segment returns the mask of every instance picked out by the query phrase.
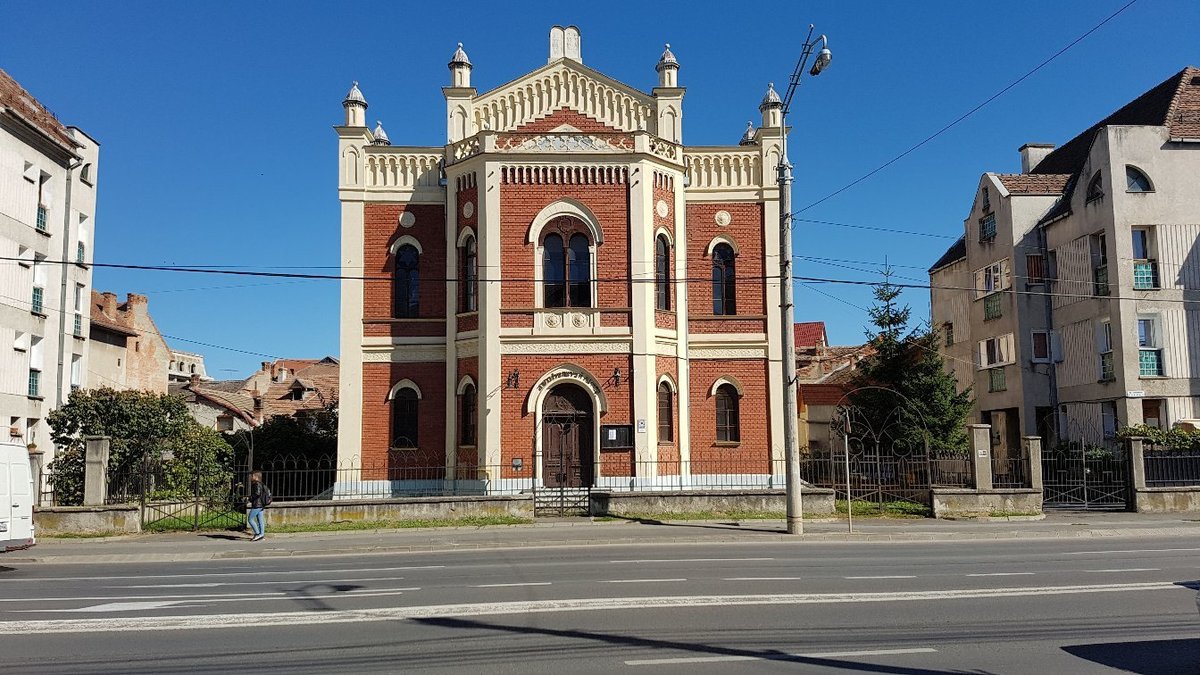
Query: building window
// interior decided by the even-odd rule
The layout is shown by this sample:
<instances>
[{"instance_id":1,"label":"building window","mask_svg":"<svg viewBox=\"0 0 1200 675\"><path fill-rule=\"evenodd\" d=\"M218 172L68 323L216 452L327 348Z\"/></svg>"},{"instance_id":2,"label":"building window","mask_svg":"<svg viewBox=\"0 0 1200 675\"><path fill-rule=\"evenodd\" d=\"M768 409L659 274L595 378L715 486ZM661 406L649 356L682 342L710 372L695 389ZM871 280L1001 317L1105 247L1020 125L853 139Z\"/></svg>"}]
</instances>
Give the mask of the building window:
<instances>
[{"instance_id":1,"label":"building window","mask_svg":"<svg viewBox=\"0 0 1200 675\"><path fill-rule=\"evenodd\" d=\"M1099 380L1102 382L1107 382L1115 379L1115 373L1113 355L1111 328L1111 323L1107 321L1100 323L1097 329L1097 350L1099 354Z\"/></svg>"},{"instance_id":2,"label":"building window","mask_svg":"<svg viewBox=\"0 0 1200 675\"><path fill-rule=\"evenodd\" d=\"M984 297L984 320L990 320L1002 317L1003 313L1002 308L1002 299L1004 296L1000 294L992 294Z\"/></svg>"},{"instance_id":3,"label":"building window","mask_svg":"<svg viewBox=\"0 0 1200 675\"><path fill-rule=\"evenodd\" d=\"M86 264L86 245L82 242L77 242L76 255L76 264Z\"/></svg>"},{"instance_id":4,"label":"building window","mask_svg":"<svg viewBox=\"0 0 1200 675\"><path fill-rule=\"evenodd\" d=\"M1045 283L1046 277L1046 269L1044 257L1040 254L1026 254L1026 279L1029 284L1040 284Z\"/></svg>"},{"instance_id":5,"label":"building window","mask_svg":"<svg viewBox=\"0 0 1200 675\"><path fill-rule=\"evenodd\" d=\"M591 307L591 262L590 241L587 236L581 233L568 234L550 233L543 239L543 305L548 308L567 307Z\"/></svg>"},{"instance_id":6,"label":"building window","mask_svg":"<svg viewBox=\"0 0 1200 675\"><path fill-rule=\"evenodd\" d=\"M31 313L39 315L44 315L44 289L35 285L32 289L31 298Z\"/></svg>"},{"instance_id":7,"label":"building window","mask_svg":"<svg viewBox=\"0 0 1200 675\"><path fill-rule=\"evenodd\" d=\"M70 386L72 391L79 389L82 385L82 356L78 354L73 354L71 359L70 382Z\"/></svg>"},{"instance_id":8,"label":"building window","mask_svg":"<svg viewBox=\"0 0 1200 675\"><path fill-rule=\"evenodd\" d=\"M1097 171L1088 183L1086 191L1086 201L1090 203L1095 200L1102 198L1104 194L1102 187L1101 173Z\"/></svg>"},{"instance_id":9,"label":"building window","mask_svg":"<svg viewBox=\"0 0 1200 675\"><path fill-rule=\"evenodd\" d=\"M82 324L82 315L79 313L74 314L73 327L73 337L83 337Z\"/></svg>"},{"instance_id":10,"label":"building window","mask_svg":"<svg viewBox=\"0 0 1200 675\"><path fill-rule=\"evenodd\" d=\"M671 388L665 381L658 385L657 396L658 428L658 442L673 442L673 394Z\"/></svg>"},{"instance_id":11,"label":"building window","mask_svg":"<svg viewBox=\"0 0 1200 675\"><path fill-rule=\"evenodd\" d=\"M988 369L989 379L989 392L999 392L1006 391L1006 374L1004 366Z\"/></svg>"},{"instance_id":12,"label":"building window","mask_svg":"<svg viewBox=\"0 0 1200 675\"><path fill-rule=\"evenodd\" d=\"M655 269L655 286L656 308L660 310L670 310L671 306L670 281L670 247L665 235L660 235L656 238Z\"/></svg>"},{"instance_id":13,"label":"building window","mask_svg":"<svg viewBox=\"0 0 1200 675\"><path fill-rule=\"evenodd\" d=\"M989 242L994 241L997 232L996 219L994 214L989 213L979 221L979 238L980 242Z\"/></svg>"},{"instance_id":14,"label":"building window","mask_svg":"<svg viewBox=\"0 0 1200 675\"><path fill-rule=\"evenodd\" d=\"M1133 257L1133 286L1135 290L1151 290L1159 288L1159 280L1157 262L1153 257L1153 231L1149 228L1133 228L1131 232Z\"/></svg>"},{"instance_id":15,"label":"building window","mask_svg":"<svg viewBox=\"0 0 1200 675\"><path fill-rule=\"evenodd\" d=\"M954 331L954 327L952 322L945 322L943 326L945 338L945 346L949 347L953 345L955 340Z\"/></svg>"},{"instance_id":16,"label":"building window","mask_svg":"<svg viewBox=\"0 0 1200 675\"><path fill-rule=\"evenodd\" d=\"M392 429L393 439L390 447L397 448L416 448L418 440L418 405L419 399L415 390L405 387L395 393L392 403Z\"/></svg>"},{"instance_id":17,"label":"building window","mask_svg":"<svg viewBox=\"0 0 1200 675\"><path fill-rule=\"evenodd\" d=\"M1152 192L1153 188L1147 176L1143 172L1136 168L1131 166L1126 166L1127 188L1127 192Z\"/></svg>"},{"instance_id":18,"label":"building window","mask_svg":"<svg viewBox=\"0 0 1200 675\"><path fill-rule=\"evenodd\" d=\"M416 248L408 243L398 248L395 258L394 285L394 318L416 318L419 314L419 263L420 255Z\"/></svg>"},{"instance_id":19,"label":"building window","mask_svg":"<svg viewBox=\"0 0 1200 675\"><path fill-rule=\"evenodd\" d=\"M46 206L40 204L37 206L36 219L36 224L35 226L38 231L43 233L48 232L47 215L47 210Z\"/></svg>"},{"instance_id":20,"label":"building window","mask_svg":"<svg viewBox=\"0 0 1200 675\"><path fill-rule=\"evenodd\" d=\"M1091 256L1093 269L1094 295L1106 297L1109 293L1109 277L1107 267L1106 236L1103 232L1090 236Z\"/></svg>"},{"instance_id":21,"label":"building window","mask_svg":"<svg viewBox=\"0 0 1200 675\"><path fill-rule=\"evenodd\" d=\"M40 397L40 381L41 371L36 369L30 368L28 375L28 384L27 395L30 397Z\"/></svg>"},{"instance_id":22,"label":"building window","mask_svg":"<svg viewBox=\"0 0 1200 675\"><path fill-rule=\"evenodd\" d=\"M1156 318L1140 318L1137 320L1138 330L1139 356L1139 376L1144 377L1160 377L1165 374L1162 349L1159 340Z\"/></svg>"},{"instance_id":23,"label":"building window","mask_svg":"<svg viewBox=\"0 0 1200 675\"><path fill-rule=\"evenodd\" d=\"M981 207L984 212L988 212L991 211L990 194L988 187L983 187L981 191Z\"/></svg>"},{"instance_id":24,"label":"building window","mask_svg":"<svg viewBox=\"0 0 1200 675\"><path fill-rule=\"evenodd\" d=\"M466 446L476 446L477 412L477 400L476 389L473 384L466 384L459 395L459 445Z\"/></svg>"},{"instance_id":25,"label":"building window","mask_svg":"<svg viewBox=\"0 0 1200 675\"><path fill-rule=\"evenodd\" d=\"M1105 401L1101 403L1101 411L1102 425L1104 438L1109 439L1115 437L1119 419L1115 401Z\"/></svg>"},{"instance_id":26,"label":"building window","mask_svg":"<svg viewBox=\"0 0 1200 675\"><path fill-rule=\"evenodd\" d=\"M1011 285L1011 272L1008 259L1003 259L980 269L975 272L975 280L976 298L984 297L989 294L1008 289Z\"/></svg>"},{"instance_id":27,"label":"building window","mask_svg":"<svg viewBox=\"0 0 1200 675\"><path fill-rule=\"evenodd\" d=\"M978 355L980 369L995 367L1013 362L1013 335L1011 333L983 340L978 343L979 354Z\"/></svg>"},{"instance_id":28,"label":"building window","mask_svg":"<svg viewBox=\"0 0 1200 675\"><path fill-rule=\"evenodd\" d=\"M1036 330L1032 332L1031 348L1033 362L1046 363L1050 361L1051 353L1051 342L1050 333L1045 331Z\"/></svg>"},{"instance_id":29,"label":"building window","mask_svg":"<svg viewBox=\"0 0 1200 675\"><path fill-rule=\"evenodd\" d=\"M232 432L234 429L233 418L229 415L222 414L217 417L216 422L216 430L223 432Z\"/></svg>"},{"instance_id":30,"label":"building window","mask_svg":"<svg viewBox=\"0 0 1200 675\"><path fill-rule=\"evenodd\" d=\"M460 297L460 312L477 312L477 245L474 236L469 236L462 246L460 255L461 269L460 277L462 281Z\"/></svg>"},{"instance_id":31,"label":"building window","mask_svg":"<svg viewBox=\"0 0 1200 675\"><path fill-rule=\"evenodd\" d=\"M725 383L718 387L716 393L716 418L717 442L740 443L739 395L733 384Z\"/></svg>"},{"instance_id":32,"label":"building window","mask_svg":"<svg viewBox=\"0 0 1200 675\"><path fill-rule=\"evenodd\" d=\"M714 247L712 254L712 281L713 315L736 315L736 280L735 255L731 246L725 243L721 243Z\"/></svg>"},{"instance_id":33,"label":"building window","mask_svg":"<svg viewBox=\"0 0 1200 675\"><path fill-rule=\"evenodd\" d=\"M1160 429L1167 428L1166 421L1163 414L1165 409L1165 401L1158 399L1142 399L1142 418L1145 425Z\"/></svg>"}]
</instances>

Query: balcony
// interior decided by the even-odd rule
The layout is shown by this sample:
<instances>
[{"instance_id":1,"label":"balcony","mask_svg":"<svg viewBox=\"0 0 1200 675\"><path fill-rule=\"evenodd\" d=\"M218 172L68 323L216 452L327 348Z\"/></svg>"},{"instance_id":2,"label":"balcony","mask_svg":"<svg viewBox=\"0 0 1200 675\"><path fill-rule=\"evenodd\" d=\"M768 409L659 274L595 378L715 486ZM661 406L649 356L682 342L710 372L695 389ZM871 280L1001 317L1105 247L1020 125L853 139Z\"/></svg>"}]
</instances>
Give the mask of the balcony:
<instances>
[{"instance_id":1,"label":"balcony","mask_svg":"<svg viewBox=\"0 0 1200 675\"><path fill-rule=\"evenodd\" d=\"M1157 264L1156 260L1135 260L1133 264L1133 288L1136 290L1154 290L1160 288Z\"/></svg>"},{"instance_id":2,"label":"balcony","mask_svg":"<svg viewBox=\"0 0 1200 675\"><path fill-rule=\"evenodd\" d=\"M1110 292L1109 289L1109 277L1106 263L1105 265L1100 265L1094 268L1094 295L1099 296L1108 296Z\"/></svg>"},{"instance_id":3,"label":"balcony","mask_svg":"<svg viewBox=\"0 0 1200 675\"><path fill-rule=\"evenodd\" d=\"M1165 374L1161 349L1146 349L1144 348L1139 350L1139 377L1161 377Z\"/></svg>"},{"instance_id":4,"label":"balcony","mask_svg":"<svg viewBox=\"0 0 1200 675\"><path fill-rule=\"evenodd\" d=\"M1002 294L998 293L994 293L984 297L984 320L990 320L1002 317L1003 313L1002 308Z\"/></svg>"},{"instance_id":5,"label":"balcony","mask_svg":"<svg viewBox=\"0 0 1200 675\"><path fill-rule=\"evenodd\" d=\"M1114 360L1112 351L1100 354L1100 382L1109 382L1115 380Z\"/></svg>"},{"instance_id":6,"label":"balcony","mask_svg":"<svg viewBox=\"0 0 1200 675\"><path fill-rule=\"evenodd\" d=\"M988 369L989 381L989 392L998 392L1007 391L1005 367L998 367Z\"/></svg>"}]
</instances>

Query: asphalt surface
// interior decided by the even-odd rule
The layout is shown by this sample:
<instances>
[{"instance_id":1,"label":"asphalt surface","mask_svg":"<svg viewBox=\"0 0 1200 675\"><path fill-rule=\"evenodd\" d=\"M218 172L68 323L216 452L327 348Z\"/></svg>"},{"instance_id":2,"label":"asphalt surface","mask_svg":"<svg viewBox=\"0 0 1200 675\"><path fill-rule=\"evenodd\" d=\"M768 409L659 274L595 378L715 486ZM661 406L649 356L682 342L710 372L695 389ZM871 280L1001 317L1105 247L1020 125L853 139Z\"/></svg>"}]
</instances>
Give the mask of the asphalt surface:
<instances>
[{"instance_id":1,"label":"asphalt surface","mask_svg":"<svg viewBox=\"0 0 1200 675\"><path fill-rule=\"evenodd\" d=\"M1193 588L1200 578L1200 536L1164 536L879 542L729 541L540 547L100 564L9 562L0 567L0 649L7 673L131 673L263 671L274 672L645 672L1104 673L1200 673L1200 621Z\"/></svg>"}]
</instances>

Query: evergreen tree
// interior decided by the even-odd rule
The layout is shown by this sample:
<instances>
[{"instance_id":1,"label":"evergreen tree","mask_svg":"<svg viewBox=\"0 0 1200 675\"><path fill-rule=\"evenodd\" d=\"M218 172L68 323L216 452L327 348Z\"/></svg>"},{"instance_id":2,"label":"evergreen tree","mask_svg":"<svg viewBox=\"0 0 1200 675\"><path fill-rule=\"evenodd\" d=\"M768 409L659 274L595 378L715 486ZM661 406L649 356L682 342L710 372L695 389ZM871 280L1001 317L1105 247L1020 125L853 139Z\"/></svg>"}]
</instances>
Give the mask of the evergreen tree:
<instances>
[{"instance_id":1,"label":"evergreen tree","mask_svg":"<svg viewBox=\"0 0 1200 675\"><path fill-rule=\"evenodd\" d=\"M943 360L937 348L937 334L928 327L909 332L908 325L911 309L897 304L901 289L890 283L891 269L884 269L884 281L874 286L875 305L868 312L873 327L865 330L872 353L860 362L852 388L857 389L848 399L855 408L852 418L861 426L852 433L868 432L885 436L884 442L909 451L922 447L927 431L930 450L967 450L968 437L965 426L972 404L970 389L959 392L953 375L946 371Z\"/></svg>"}]
</instances>

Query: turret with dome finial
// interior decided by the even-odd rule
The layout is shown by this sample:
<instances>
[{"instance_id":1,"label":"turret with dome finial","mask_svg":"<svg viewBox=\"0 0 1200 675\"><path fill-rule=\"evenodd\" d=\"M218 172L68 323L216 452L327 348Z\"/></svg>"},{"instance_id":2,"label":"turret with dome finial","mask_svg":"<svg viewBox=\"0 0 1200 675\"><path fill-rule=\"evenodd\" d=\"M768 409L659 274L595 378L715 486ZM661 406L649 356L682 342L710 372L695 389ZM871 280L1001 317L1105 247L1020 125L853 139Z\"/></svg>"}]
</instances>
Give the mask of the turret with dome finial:
<instances>
[{"instance_id":1,"label":"turret with dome finial","mask_svg":"<svg viewBox=\"0 0 1200 675\"><path fill-rule=\"evenodd\" d=\"M367 108L367 103L361 91L358 86L358 82L354 81L351 88L343 102L346 113L345 120L345 126L352 127L365 127L365 112Z\"/></svg>"},{"instance_id":2,"label":"turret with dome finial","mask_svg":"<svg viewBox=\"0 0 1200 675\"><path fill-rule=\"evenodd\" d=\"M373 139L371 144L377 146L390 146L390 141L382 125L381 121L377 121L377 125L372 133Z\"/></svg>"},{"instance_id":3,"label":"turret with dome finial","mask_svg":"<svg viewBox=\"0 0 1200 675\"><path fill-rule=\"evenodd\" d=\"M762 127L767 128L777 127L781 124L783 103L778 94L774 89L773 84L769 82L768 89L759 106L760 113L762 114Z\"/></svg>"},{"instance_id":4,"label":"turret with dome finial","mask_svg":"<svg viewBox=\"0 0 1200 675\"><path fill-rule=\"evenodd\" d=\"M448 66L452 73L452 81L451 86L465 88L471 86L470 79L470 74L473 67L467 55L463 49L463 44L459 42L456 50L452 56Z\"/></svg>"},{"instance_id":5,"label":"turret with dome finial","mask_svg":"<svg viewBox=\"0 0 1200 675\"><path fill-rule=\"evenodd\" d=\"M755 135L755 128L751 120L747 122L747 127L739 143L740 146L752 145L756 144Z\"/></svg>"},{"instance_id":6,"label":"turret with dome finial","mask_svg":"<svg viewBox=\"0 0 1200 675\"><path fill-rule=\"evenodd\" d=\"M673 88L678 86L678 72L680 65L672 52L668 43L655 69L659 74L659 87L669 87Z\"/></svg>"}]
</instances>

